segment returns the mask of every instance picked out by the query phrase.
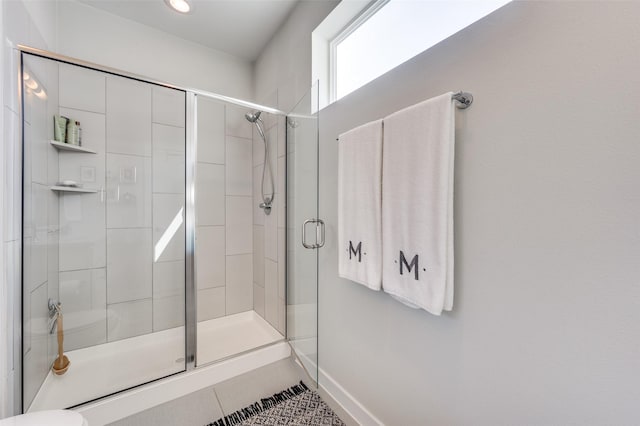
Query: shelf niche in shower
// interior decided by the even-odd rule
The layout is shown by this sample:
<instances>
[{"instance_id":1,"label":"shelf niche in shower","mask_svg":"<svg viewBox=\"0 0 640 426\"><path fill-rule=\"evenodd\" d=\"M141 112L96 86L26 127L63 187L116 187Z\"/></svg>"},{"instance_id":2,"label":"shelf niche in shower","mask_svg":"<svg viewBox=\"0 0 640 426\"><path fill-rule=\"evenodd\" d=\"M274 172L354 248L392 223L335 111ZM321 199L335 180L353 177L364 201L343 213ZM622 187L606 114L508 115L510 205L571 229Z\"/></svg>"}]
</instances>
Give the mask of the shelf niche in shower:
<instances>
[{"instance_id":1,"label":"shelf niche in shower","mask_svg":"<svg viewBox=\"0 0 640 426\"><path fill-rule=\"evenodd\" d=\"M74 187L60 186L50 186L51 191L62 192L87 193L96 193L99 191L96 189L90 189Z\"/></svg>"},{"instance_id":2,"label":"shelf niche in shower","mask_svg":"<svg viewBox=\"0 0 640 426\"><path fill-rule=\"evenodd\" d=\"M60 151L64 151L80 153L97 154L97 152L83 147L66 143L60 142L54 140L50 140L50 144L55 148Z\"/></svg>"}]
</instances>

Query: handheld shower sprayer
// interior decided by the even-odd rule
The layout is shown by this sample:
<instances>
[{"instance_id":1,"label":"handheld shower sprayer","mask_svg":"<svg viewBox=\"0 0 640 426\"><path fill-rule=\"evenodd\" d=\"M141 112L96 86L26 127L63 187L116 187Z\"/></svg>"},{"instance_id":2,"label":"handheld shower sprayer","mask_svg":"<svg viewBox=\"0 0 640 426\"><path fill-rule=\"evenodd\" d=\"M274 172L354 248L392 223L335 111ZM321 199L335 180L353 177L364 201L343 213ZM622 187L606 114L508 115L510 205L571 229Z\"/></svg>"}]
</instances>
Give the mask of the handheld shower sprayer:
<instances>
[{"instance_id":1,"label":"handheld shower sprayer","mask_svg":"<svg viewBox=\"0 0 640 426\"><path fill-rule=\"evenodd\" d=\"M252 113L249 112L245 114L245 118L251 123L255 124L264 145L264 157L262 178L261 185L261 189L262 203L258 206L262 208L266 215L270 214L274 197L274 188L273 175L271 169L270 158L268 154L268 143L262 126L263 122L260 118L261 111L256 111ZM268 195L265 190L265 176L268 172L269 177L270 187L270 192Z\"/></svg>"}]
</instances>

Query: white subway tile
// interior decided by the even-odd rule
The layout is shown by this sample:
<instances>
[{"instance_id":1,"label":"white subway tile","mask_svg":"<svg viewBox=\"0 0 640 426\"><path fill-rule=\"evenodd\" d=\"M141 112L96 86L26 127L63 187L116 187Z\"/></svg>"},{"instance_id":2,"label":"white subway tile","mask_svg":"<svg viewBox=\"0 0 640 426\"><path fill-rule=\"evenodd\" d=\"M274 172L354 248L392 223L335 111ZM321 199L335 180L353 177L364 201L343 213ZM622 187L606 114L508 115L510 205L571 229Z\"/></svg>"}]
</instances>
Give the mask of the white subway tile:
<instances>
[{"instance_id":1,"label":"white subway tile","mask_svg":"<svg viewBox=\"0 0 640 426\"><path fill-rule=\"evenodd\" d=\"M153 123L153 192L162 193L184 193L185 189L185 129L180 127L175 127Z\"/></svg>"},{"instance_id":2,"label":"white subway tile","mask_svg":"<svg viewBox=\"0 0 640 426\"><path fill-rule=\"evenodd\" d=\"M278 301L278 324L276 328L283 336L287 336L286 329L286 304L284 300L280 299Z\"/></svg>"},{"instance_id":3,"label":"white subway tile","mask_svg":"<svg viewBox=\"0 0 640 426\"><path fill-rule=\"evenodd\" d=\"M265 293L265 289L262 287L254 284L253 289L253 310L259 315L264 318L265 316L265 299L264 301Z\"/></svg>"},{"instance_id":4,"label":"white subway tile","mask_svg":"<svg viewBox=\"0 0 640 426\"><path fill-rule=\"evenodd\" d=\"M253 241L254 245L253 260L253 271L254 273L253 282L259 286L264 288L264 264L265 260L264 255L264 226L254 226Z\"/></svg>"},{"instance_id":5,"label":"white subway tile","mask_svg":"<svg viewBox=\"0 0 640 426\"><path fill-rule=\"evenodd\" d=\"M204 321L224 316L226 314L225 303L225 287L215 287L217 288L203 289L198 290L197 295L197 321Z\"/></svg>"},{"instance_id":6,"label":"white subway tile","mask_svg":"<svg viewBox=\"0 0 640 426\"><path fill-rule=\"evenodd\" d=\"M170 297L153 298L153 331L155 332L176 327L184 326L185 322L184 305L185 300L183 296L168 296Z\"/></svg>"},{"instance_id":7,"label":"white subway tile","mask_svg":"<svg viewBox=\"0 0 640 426\"><path fill-rule=\"evenodd\" d=\"M24 389L25 405L28 406L47 375L51 364L48 355L48 332L47 328L48 312L47 286L44 284L29 294L30 306L29 319L28 323L30 340L30 349L23 359L23 383Z\"/></svg>"},{"instance_id":8,"label":"white subway tile","mask_svg":"<svg viewBox=\"0 0 640 426\"><path fill-rule=\"evenodd\" d=\"M145 334L152 332L152 299L147 299L129 302L107 305L108 332L108 340L109 342Z\"/></svg>"},{"instance_id":9,"label":"white subway tile","mask_svg":"<svg viewBox=\"0 0 640 426\"><path fill-rule=\"evenodd\" d=\"M152 93L153 104L152 109L152 117L154 123L159 123L174 126L185 127L185 116L186 102L185 92L179 90L157 86L153 86Z\"/></svg>"},{"instance_id":10,"label":"white subway tile","mask_svg":"<svg viewBox=\"0 0 640 426\"><path fill-rule=\"evenodd\" d=\"M198 139L197 156L197 161L202 162L224 164L225 160L225 108L223 104L199 96L198 101L198 123L197 135Z\"/></svg>"},{"instance_id":11,"label":"white subway tile","mask_svg":"<svg viewBox=\"0 0 640 426\"><path fill-rule=\"evenodd\" d=\"M255 127L254 128L252 138L253 161L252 163L254 167L264 164L265 154L265 146L263 141L259 133Z\"/></svg>"},{"instance_id":12,"label":"white subway tile","mask_svg":"<svg viewBox=\"0 0 640 426\"><path fill-rule=\"evenodd\" d=\"M66 351L87 347L106 342L106 272L104 268L64 272L60 272L60 292L59 299L61 303L64 316L65 346Z\"/></svg>"},{"instance_id":13,"label":"white subway tile","mask_svg":"<svg viewBox=\"0 0 640 426\"><path fill-rule=\"evenodd\" d=\"M226 195L248 196L252 196L252 144L251 140L228 136L226 137L226 158L225 162L226 182Z\"/></svg>"},{"instance_id":14,"label":"white subway tile","mask_svg":"<svg viewBox=\"0 0 640 426\"><path fill-rule=\"evenodd\" d=\"M268 153L271 169L274 174L274 179L275 177L275 171L276 173L275 167L277 167L278 149L278 127L273 127L266 133L268 148ZM275 184L275 178L273 183Z\"/></svg>"},{"instance_id":15,"label":"white subway tile","mask_svg":"<svg viewBox=\"0 0 640 426\"><path fill-rule=\"evenodd\" d=\"M169 262L164 262L154 263L153 268L153 298L161 298L175 296L184 296L185 282L185 266L184 261L173 261Z\"/></svg>"},{"instance_id":16,"label":"white subway tile","mask_svg":"<svg viewBox=\"0 0 640 426\"><path fill-rule=\"evenodd\" d=\"M122 77L107 76L107 152L114 153L151 156L151 85Z\"/></svg>"},{"instance_id":17,"label":"white subway tile","mask_svg":"<svg viewBox=\"0 0 640 426\"><path fill-rule=\"evenodd\" d=\"M76 66L64 64L60 64L59 73L59 100L60 106L99 113L105 113L105 101L106 97L105 88L105 74Z\"/></svg>"},{"instance_id":18,"label":"white subway tile","mask_svg":"<svg viewBox=\"0 0 640 426\"><path fill-rule=\"evenodd\" d=\"M286 230L283 228L278 228L278 257L277 261L278 271L278 297L281 299L286 299L286 234Z\"/></svg>"},{"instance_id":19,"label":"white subway tile","mask_svg":"<svg viewBox=\"0 0 640 426\"><path fill-rule=\"evenodd\" d=\"M287 143L286 134L286 117L282 116L276 117L277 123L278 132L277 141L277 153L278 157L286 156L287 152L287 148L286 143Z\"/></svg>"},{"instance_id":20,"label":"white subway tile","mask_svg":"<svg viewBox=\"0 0 640 426\"><path fill-rule=\"evenodd\" d=\"M197 226L225 225L225 166L203 163L197 163L196 188L196 222Z\"/></svg>"},{"instance_id":21,"label":"white subway tile","mask_svg":"<svg viewBox=\"0 0 640 426\"><path fill-rule=\"evenodd\" d=\"M242 197L226 196L226 255L245 254L253 253L252 197Z\"/></svg>"},{"instance_id":22,"label":"white subway tile","mask_svg":"<svg viewBox=\"0 0 640 426\"><path fill-rule=\"evenodd\" d=\"M262 166L257 166L253 168L253 203L252 207L253 213L253 219L254 225L263 225L265 215L264 210L259 206L263 202L261 185L262 173Z\"/></svg>"},{"instance_id":23,"label":"white subway tile","mask_svg":"<svg viewBox=\"0 0 640 426\"><path fill-rule=\"evenodd\" d=\"M182 260L184 259L185 246L184 205L184 195L170 194L153 194L153 258L154 262L160 262ZM180 224L177 228L171 225Z\"/></svg>"},{"instance_id":24,"label":"white subway tile","mask_svg":"<svg viewBox=\"0 0 640 426\"><path fill-rule=\"evenodd\" d=\"M47 280L48 270L47 258L48 248L48 215L47 208L49 192L49 187L38 184L33 184L30 195L31 199L30 205L25 209L25 213L31 217L32 229L32 238L25 239L25 254L29 267L25 269L25 283L28 289L32 290L39 286Z\"/></svg>"},{"instance_id":25,"label":"white subway tile","mask_svg":"<svg viewBox=\"0 0 640 426\"><path fill-rule=\"evenodd\" d=\"M265 231L265 235L264 239L265 243L265 257L274 261L274 263L277 259L278 251L277 253L278 241L277 233L278 227L278 205L274 203L270 214L265 216L265 226L264 224Z\"/></svg>"},{"instance_id":26,"label":"white subway tile","mask_svg":"<svg viewBox=\"0 0 640 426\"><path fill-rule=\"evenodd\" d=\"M48 182L48 165L47 154L49 147L49 138L48 130L52 128L52 118L47 115L47 101L40 98L32 94L25 93L25 98L30 99L29 103L31 106L31 130L30 137L25 139L25 149L31 149L31 181L46 185Z\"/></svg>"},{"instance_id":27,"label":"white subway tile","mask_svg":"<svg viewBox=\"0 0 640 426\"><path fill-rule=\"evenodd\" d=\"M278 324L278 294L277 271L277 263L268 259L265 262L265 319L276 328Z\"/></svg>"},{"instance_id":28,"label":"white subway tile","mask_svg":"<svg viewBox=\"0 0 640 426\"><path fill-rule=\"evenodd\" d=\"M278 214L278 227L285 227L286 225L286 164L286 157L279 157L277 164L276 191L276 199Z\"/></svg>"},{"instance_id":29,"label":"white subway tile","mask_svg":"<svg viewBox=\"0 0 640 426\"><path fill-rule=\"evenodd\" d=\"M107 295L109 304L148 298L152 297L152 264L151 229L109 229L107 233Z\"/></svg>"},{"instance_id":30,"label":"white subway tile","mask_svg":"<svg viewBox=\"0 0 640 426\"><path fill-rule=\"evenodd\" d=\"M246 255L226 256L227 283L226 288L226 315L247 311L253 309L253 287L252 254L244 254Z\"/></svg>"},{"instance_id":31,"label":"white subway tile","mask_svg":"<svg viewBox=\"0 0 640 426\"><path fill-rule=\"evenodd\" d=\"M88 269L104 267L106 262L105 247L106 242L105 219L105 207L101 193L90 193L78 194L69 193L59 195L60 211L60 271L83 269Z\"/></svg>"},{"instance_id":32,"label":"white subway tile","mask_svg":"<svg viewBox=\"0 0 640 426\"><path fill-rule=\"evenodd\" d=\"M49 232L47 236L48 237L47 250L47 277L49 297L57 300L59 293L59 232Z\"/></svg>"},{"instance_id":33,"label":"white subway tile","mask_svg":"<svg viewBox=\"0 0 640 426\"><path fill-rule=\"evenodd\" d=\"M152 207L151 159L132 155L107 154L106 192L107 204L107 228L128 228L151 227Z\"/></svg>"},{"instance_id":34,"label":"white subway tile","mask_svg":"<svg viewBox=\"0 0 640 426\"><path fill-rule=\"evenodd\" d=\"M197 227L196 232L196 272L198 289L225 286L225 228L221 226L207 226L205 227Z\"/></svg>"},{"instance_id":35,"label":"white subway tile","mask_svg":"<svg viewBox=\"0 0 640 426\"><path fill-rule=\"evenodd\" d=\"M174 327L183 326L185 321L184 311L185 301L184 297L185 281L185 268L184 261L178 261L174 262L168 262L154 263L153 268L153 325L154 331L162 330Z\"/></svg>"},{"instance_id":36,"label":"white subway tile","mask_svg":"<svg viewBox=\"0 0 640 426\"><path fill-rule=\"evenodd\" d=\"M241 138L251 139L253 125L245 117L246 112L247 113L251 111L246 108L230 105L226 105L226 136L233 136Z\"/></svg>"}]
</instances>

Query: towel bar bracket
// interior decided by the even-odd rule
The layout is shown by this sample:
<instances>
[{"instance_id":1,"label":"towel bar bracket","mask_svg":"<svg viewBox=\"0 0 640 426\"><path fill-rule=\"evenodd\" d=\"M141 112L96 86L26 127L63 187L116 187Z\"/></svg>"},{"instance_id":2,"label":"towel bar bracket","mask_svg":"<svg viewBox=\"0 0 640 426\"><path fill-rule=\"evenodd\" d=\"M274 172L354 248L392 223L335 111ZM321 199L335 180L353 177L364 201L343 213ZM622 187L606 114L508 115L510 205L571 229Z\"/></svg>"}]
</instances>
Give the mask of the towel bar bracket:
<instances>
[{"instance_id":1,"label":"towel bar bracket","mask_svg":"<svg viewBox=\"0 0 640 426\"><path fill-rule=\"evenodd\" d=\"M457 92L452 95L452 99L457 102L456 104L457 108L461 109L465 109L469 107L473 102L473 96L471 93L467 92L466 92L461 91Z\"/></svg>"},{"instance_id":2,"label":"towel bar bracket","mask_svg":"<svg viewBox=\"0 0 640 426\"><path fill-rule=\"evenodd\" d=\"M315 249L323 247L325 243L325 224L321 219L317 219L309 219L304 221L302 225L302 244L304 248L311 249ZM307 244L306 239L306 228L309 223L315 224L316 228L316 239L315 243L311 244Z\"/></svg>"}]
</instances>

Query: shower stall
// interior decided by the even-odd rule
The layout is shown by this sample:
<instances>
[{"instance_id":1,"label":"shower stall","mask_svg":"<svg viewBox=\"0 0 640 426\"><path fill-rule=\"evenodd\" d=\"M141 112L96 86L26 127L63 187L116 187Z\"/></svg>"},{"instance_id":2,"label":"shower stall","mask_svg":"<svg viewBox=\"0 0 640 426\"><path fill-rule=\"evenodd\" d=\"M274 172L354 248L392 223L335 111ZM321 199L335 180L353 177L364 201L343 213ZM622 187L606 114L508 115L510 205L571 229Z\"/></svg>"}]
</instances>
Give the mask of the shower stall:
<instances>
[{"instance_id":1,"label":"shower stall","mask_svg":"<svg viewBox=\"0 0 640 426\"><path fill-rule=\"evenodd\" d=\"M318 135L314 88L287 115L276 109L203 91L176 86L27 47L20 47L23 142L22 328L21 332L22 411L75 407L176 375L286 341L312 378L317 381L317 250L322 236L317 219L317 171ZM62 373L52 366L63 349L69 367Z\"/></svg>"}]
</instances>

